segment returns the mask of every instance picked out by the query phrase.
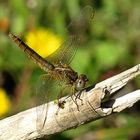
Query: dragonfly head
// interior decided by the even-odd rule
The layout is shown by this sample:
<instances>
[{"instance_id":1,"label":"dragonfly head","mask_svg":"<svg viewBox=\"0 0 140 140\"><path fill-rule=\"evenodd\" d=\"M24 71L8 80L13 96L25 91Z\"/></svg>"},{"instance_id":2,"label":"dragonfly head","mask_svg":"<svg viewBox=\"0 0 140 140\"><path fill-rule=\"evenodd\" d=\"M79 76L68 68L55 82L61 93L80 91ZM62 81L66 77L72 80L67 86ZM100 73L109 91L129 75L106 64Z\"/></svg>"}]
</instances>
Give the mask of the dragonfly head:
<instances>
[{"instance_id":1,"label":"dragonfly head","mask_svg":"<svg viewBox=\"0 0 140 140\"><path fill-rule=\"evenodd\" d=\"M80 75L79 76L76 82L75 89L78 91L80 91L84 89L86 84L88 81L88 79L86 75L82 74Z\"/></svg>"}]
</instances>

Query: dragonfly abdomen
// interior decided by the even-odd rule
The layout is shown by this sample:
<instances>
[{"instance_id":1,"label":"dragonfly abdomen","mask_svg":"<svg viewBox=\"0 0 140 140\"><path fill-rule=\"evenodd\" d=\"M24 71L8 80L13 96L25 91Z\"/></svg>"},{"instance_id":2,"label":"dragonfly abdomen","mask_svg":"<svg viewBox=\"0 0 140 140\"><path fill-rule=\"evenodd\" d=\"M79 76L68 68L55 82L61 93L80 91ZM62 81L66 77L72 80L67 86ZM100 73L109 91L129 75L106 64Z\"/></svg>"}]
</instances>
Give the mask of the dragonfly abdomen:
<instances>
[{"instance_id":1,"label":"dragonfly abdomen","mask_svg":"<svg viewBox=\"0 0 140 140\"><path fill-rule=\"evenodd\" d=\"M16 36L10 33L9 32L9 37L24 51L28 57L34 61L34 63L35 63L42 69L47 72L49 71L47 70L51 70L54 69L54 66L43 58L32 49L19 38Z\"/></svg>"}]
</instances>

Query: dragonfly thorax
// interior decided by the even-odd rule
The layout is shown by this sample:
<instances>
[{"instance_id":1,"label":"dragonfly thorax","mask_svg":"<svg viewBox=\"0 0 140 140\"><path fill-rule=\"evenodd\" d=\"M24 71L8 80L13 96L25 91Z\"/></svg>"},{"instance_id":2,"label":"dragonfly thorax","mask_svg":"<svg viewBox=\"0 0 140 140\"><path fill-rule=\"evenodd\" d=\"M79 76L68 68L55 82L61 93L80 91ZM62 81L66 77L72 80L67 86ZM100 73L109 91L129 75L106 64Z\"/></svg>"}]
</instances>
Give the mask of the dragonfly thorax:
<instances>
[{"instance_id":1,"label":"dragonfly thorax","mask_svg":"<svg viewBox=\"0 0 140 140\"><path fill-rule=\"evenodd\" d=\"M82 74L80 75L79 76L77 80L76 79L75 90L80 91L84 89L86 84L88 81L88 79L86 75Z\"/></svg>"},{"instance_id":2,"label":"dragonfly thorax","mask_svg":"<svg viewBox=\"0 0 140 140\"><path fill-rule=\"evenodd\" d=\"M70 66L63 64L65 65L60 64L62 65L56 65L54 70L52 71L56 74L53 75L59 75L57 76L61 77L62 80L67 81L66 83L74 85L72 84L75 83L78 78L78 73L73 70Z\"/></svg>"}]
</instances>

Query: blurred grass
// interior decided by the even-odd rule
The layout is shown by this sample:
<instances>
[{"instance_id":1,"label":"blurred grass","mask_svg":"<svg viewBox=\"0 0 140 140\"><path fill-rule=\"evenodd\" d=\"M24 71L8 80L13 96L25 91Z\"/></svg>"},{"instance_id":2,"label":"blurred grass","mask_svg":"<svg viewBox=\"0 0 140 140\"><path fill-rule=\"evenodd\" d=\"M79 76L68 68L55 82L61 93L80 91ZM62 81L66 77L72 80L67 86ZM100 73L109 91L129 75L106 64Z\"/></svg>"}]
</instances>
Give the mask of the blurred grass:
<instances>
[{"instance_id":1,"label":"blurred grass","mask_svg":"<svg viewBox=\"0 0 140 140\"><path fill-rule=\"evenodd\" d=\"M35 105L34 96L35 82L43 72L37 67L24 55L22 51L17 48L16 45L11 42L6 34L9 30L15 34L25 38L27 34L35 29L43 28L49 30L53 33L61 36L64 41L68 37L68 33L66 29L72 19L85 5L91 5L95 10L95 16L93 22L90 24L86 33L85 41L81 44L71 65L78 73L84 73L88 76L91 84L94 84L131 67L139 63L140 57L140 39L139 41L140 34L139 30L140 26L140 2L137 0L132 1L130 0L122 0L112 1L100 0L96 1L88 0L84 1L80 0L60 1L54 0L41 1L33 0L10 0L12 1L2 0L0 2L0 74L4 71L8 72L16 83L12 91L7 90L7 94L11 96L11 92L13 95L11 101L13 105L13 111L9 112L12 114L21 110L23 110ZM140 136L139 129L139 114L140 116L139 108L140 104L138 102L135 106L122 114L127 123L121 125L121 127L115 126L114 129L111 125L107 129L102 120L88 124L74 130L68 131L62 134L63 139L69 138L70 139L78 139L79 135L91 132L97 135L96 139L121 139L119 140L131 139ZM140 87L140 80L138 78L131 83L131 90L136 89ZM3 77L0 80L0 87L4 87L7 79ZM113 117L108 121L112 121Z\"/></svg>"}]
</instances>

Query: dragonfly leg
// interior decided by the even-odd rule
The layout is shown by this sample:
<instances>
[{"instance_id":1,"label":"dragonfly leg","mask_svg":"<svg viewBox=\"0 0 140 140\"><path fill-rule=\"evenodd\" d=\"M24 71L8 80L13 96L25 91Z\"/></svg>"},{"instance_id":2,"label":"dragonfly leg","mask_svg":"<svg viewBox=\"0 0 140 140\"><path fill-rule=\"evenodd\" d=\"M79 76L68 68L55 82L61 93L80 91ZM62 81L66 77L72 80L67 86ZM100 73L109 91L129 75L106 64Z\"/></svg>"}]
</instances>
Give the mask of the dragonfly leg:
<instances>
[{"instance_id":1,"label":"dragonfly leg","mask_svg":"<svg viewBox=\"0 0 140 140\"><path fill-rule=\"evenodd\" d=\"M74 85L71 89L71 91L70 95L67 96L64 101L68 99L69 98L71 98L73 102L74 102L77 107L78 112L79 110L79 106L77 102L73 96L75 96L75 88Z\"/></svg>"},{"instance_id":2,"label":"dragonfly leg","mask_svg":"<svg viewBox=\"0 0 140 140\"><path fill-rule=\"evenodd\" d=\"M72 90L71 94L72 92L71 96L70 94L71 98L77 107L78 112L79 110L79 106L76 99L75 88L74 86L72 89ZM75 96L75 99L72 97Z\"/></svg>"},{"instance_id":3,"label":"dragonfly leg","mask_svg":"<svg viewBox=\"0 0 140 140\"><path fill-rule=\"evenodd\" d=\"M72 101L76 104L78 112L79 110L79 106L77 102L73 97L73 95L76 95L72 93L71 95L70 93L70 95L66 97L64 101L71 97Z\"/></svg>"},{"instance_id":4,"label":"dragonfly leg","mask_svg":"<svg viewBox=\"0 0 140 140\"><path fill-rule=\"evenodd\" d=\"M79 91L78 94L75 94L75 102L78 98L81 102L81 105L83 105L83 100L80 98L81 96L82 91Z\"/></svg>"},{"instance_id":5,"label":"dragonfly leg","mask_svg":"<svg viewBox=\"0 0 140 140\"><path fill-rule=\"evenodd\" d=\"M79 110L79 106L77 102L73 97L73 95L71 95L71 98L77 107L78 112Z\"/></svg>"}]
</instances>

